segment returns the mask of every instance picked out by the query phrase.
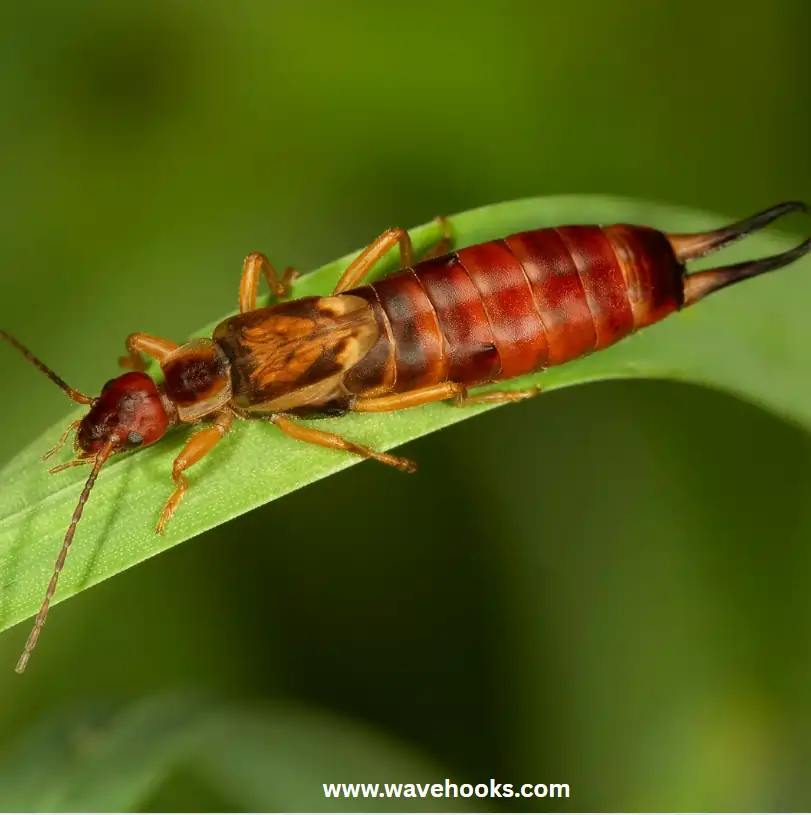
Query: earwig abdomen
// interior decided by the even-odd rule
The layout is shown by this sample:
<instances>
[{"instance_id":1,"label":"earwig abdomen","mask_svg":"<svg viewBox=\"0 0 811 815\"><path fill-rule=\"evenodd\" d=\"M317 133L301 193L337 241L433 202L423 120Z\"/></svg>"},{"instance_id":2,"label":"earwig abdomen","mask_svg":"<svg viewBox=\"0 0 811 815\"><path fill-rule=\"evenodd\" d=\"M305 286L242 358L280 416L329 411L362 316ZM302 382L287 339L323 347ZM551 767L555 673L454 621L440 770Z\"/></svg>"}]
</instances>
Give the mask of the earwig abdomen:
<instances>
[{"instance_id":1,"label":"earwig abdomen","mask_svg":"<svg viewBox=\"0 0 811 815\"><path fill-rule=\"evenodd\" d=\"M656 323L684 306L684 289L686 269L677 257L667 237L662 233L650 228L622 225L616 225L603 228L624 273L628 297L634 317L634 330Z\"/></svg>"},{"instance_id":2,"label":"earwig abdomen","mask_svg":"<svg viewBox=\"0 0 811 815\"><path fill-rule=\"evenodd\" d=\"M474 246L418 264L381 281L351 291L372 304L381 330L375 345L366 358L348 372L343 382L352 393L365 394L381 389L399 393L447 381L473 386L512 378L566 362L611 345L642 327L657 321L683 305L683 269L665 236L655 230L621 225L612 227L574 226L529 231Z\"/></svg>"},{"instance_id":3,"label":"earwig abdomen","mask_svg":"<svg viewBox=\"0 0 811 815\"><path fill-rule=\"evenodd\" d=\"M525 372L542 368L548 360L548 344L546 334L533 294L530 282L520 262L510 250L504 241L493 241L460 250L458 256L461 264L475 286L482 303L488 329L500 361L499 379L512 378Z\"/></svg>"},{"instance_id":4,"label":"earwig abdomen","mask_svg":"<svg viewBox=\"0 0 811 815\"><path fill-rule=\"evenodd\" d=\"M403 274L380 281L373 287L388 321L395 351L394 357L397 390L411 390L443 381L447 378L447 356L444 349L444 340L436 310L419 278L411 270Z\"/></svg>"}]
</instances>

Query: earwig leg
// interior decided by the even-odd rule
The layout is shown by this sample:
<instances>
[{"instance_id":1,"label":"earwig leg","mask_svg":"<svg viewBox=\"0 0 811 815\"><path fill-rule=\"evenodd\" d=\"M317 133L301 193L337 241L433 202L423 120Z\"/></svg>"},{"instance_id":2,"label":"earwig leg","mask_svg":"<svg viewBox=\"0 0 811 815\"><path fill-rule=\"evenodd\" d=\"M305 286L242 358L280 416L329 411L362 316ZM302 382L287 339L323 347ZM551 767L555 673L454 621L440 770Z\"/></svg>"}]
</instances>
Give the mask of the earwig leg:
<instances>
[{"instance_id":1,"label":"earwig leg","mask_svg":"<svg viewBox=\"0 0 811 815\"><path fill-rule=\"evenodd\" d=\"M413 263L413 249L411 239L408 233L400 228L392 228L383 233L358 256L344 272L336 285L333 294L339 294L356 286L369 274L374 267L395 245L400 244L400 262L401 268L409 268Z\"/></svg>"},{"instance_id":2,"label":"earwig leg","mask_svg":"<svg viewBox=\"0 0 811 815\"><path fill-rule=\"evenodd\" d=\"M69 436L73 431L77 430L81 423L81 419L78 419L69 425L57 443L40 457L44 462L50 458L64 446Z\"/></svg>"},{"instance_id":3,"label":"earwig leg","mask_svg":"<svg viewBox=\"0 0 811 815\"><path fill-rule=\"evenodd\" d=\"M230 431L234 416L229 410L217 414L215 425L198 432L193 435L176 458L173 465L172 477L176 488L162 512L156 528L156 533L162 535L168 522L175 513L189 485L188 478L182 473L198 462L213 449L218 442Z\"/></svg>"},{"instance_id":4,"label":"earwig leg","mask_svg":"<svg viewBox=\"0 0 811 815\"><path fill-rule=\"evenodd\" d=\"M413 248L410 237L406 231L395 227L384 233L364 251L357 258L345 271L336 286L332 294L339 294L361 283L374 267L397 242L400 246L400 269L410 268L413 262ZM443 234L437 243L421 256L421 260L437 257L447 253L452 246L453 238L448 219L444 215L436 218Z\"/></svg>"},{"instance_id":5,"label":"earwig leg","mask_svg":"<svg viewBox=\"0 0 811 815\"><path fill-rule=\"evenodd\" d=\"M86 458L81 458L73 459L67 462L49 469L49 474L56 474L71 468L88 464L92 464L95 460L91 457Z\"/></svg>"},{"instance_id":6,"label":"earwig leg","mask_svg":"<svg viewBox=\"0 0 811 815\"><path fill-rule=\"evenodd\" d=\"M451 400L454 406L465 406L474 404L511 402L518 401L534 396L541 392L540 387L511 391L496 391L468 396L466 386L451 382L447 382L402 393L378 397L360 398L352 406L352 411L363 412L383 412L394 411L418 406L438 401Z\"/></svg>"},{"instance_id":7,"label":"earwig leg","mask_svg":"<svg viewBox=\"0 0 811 815\"><path fill-rule=\"evenodd\" d=\"M287 268L280 279L278 273L264 254L256 252L247 256L244 261L239 293L239 312L243 313L255 310L260 272L264 275L273 294L280 300L289 294L291 283L299 276L300 272L293 268Z\"/></svg>"},{"instance_id":8,"label":"earwig leg","mask_svg":"<svg viewBox=\"0 0 811 815\"><path fill-rule=\"evenodd\" d=\"M456 407L465 407L476 404L495 404L521 401L536 396L544 390L539 386L530 388L510 391L494 391L471 395L460 395L454 398L452 404Z\"/></svg>"},{"instance_id":9,"label":"earwig leg","mask_svg":"<svg viewBox=\"0 0 811 815\"><path fill-rule=\"evenodd\" d=\"M119 366L137 371L144 371L147 367L140 354L144 354L160 361L181 346L176 343L143 333L136 333L128 336L125 343L129 356L119 357Z\"/></svg>"},{"instance_id":10,"label":"earwig leg","mask_svg":"<svg viewBox=\"0 0 811 815\"><path fill-rule=\"evenodd\" d=\"M422 261L439 257L450 252L453 245L453 236L448 218L445 216L438 216L435 220L439 225L442 231L442 235L438 242L430 248L421 256L420 260Z\"/></svg>"},{"instance_id":11,"label":"earwig leg","mask_svg":"<svg viewBox=\"0 0 811 815\"><path fill-rule=\"evenodd\" d=\"M280 414L277 414L266 418L288 436L298 440L335 450L348 452L364 458L368 458L393 467L404 472L411 473L416 472L416 464L406 459L375 451L368 447L351 442L336 434L298 425Z\"/></svg>"},{"instance_id":12,"label":"earwig leg","mask_svg":"<svg viewBox=\"0 0 811 815\"><path fill-rule=\"evenodd\" d=\"M465 386L451 382L443 383L388 396L361 398L352 404L352 410L360 412L386 412L399 410L439 401L455 398L464 397L466 390Z\"/></svg>"}]
</instances>

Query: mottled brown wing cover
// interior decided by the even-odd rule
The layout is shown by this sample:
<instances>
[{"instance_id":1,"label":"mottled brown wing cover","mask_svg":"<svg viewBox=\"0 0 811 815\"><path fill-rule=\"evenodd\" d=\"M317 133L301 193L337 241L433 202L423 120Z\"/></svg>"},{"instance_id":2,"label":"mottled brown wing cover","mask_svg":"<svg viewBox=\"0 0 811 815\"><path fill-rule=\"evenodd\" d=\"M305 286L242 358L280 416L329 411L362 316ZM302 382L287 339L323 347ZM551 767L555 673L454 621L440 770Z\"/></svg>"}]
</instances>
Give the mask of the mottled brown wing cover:
<instances>
[{"instance_id":1,"label":"mottled brown wing cover","mask_svg":"<svg viewBox=\"0 0 811 815\"><path fill-rule=\"evenodd\" d=\"M230 359L233 385L233 401L236 406L254 412L285 411L346 401L346 394L341 383L343 374L367 353L377 339L378 327L373 310L364 299L348 295L328 297L307 297L234 316L219 325L213 335Z\"/></svg>"}]
</instances>

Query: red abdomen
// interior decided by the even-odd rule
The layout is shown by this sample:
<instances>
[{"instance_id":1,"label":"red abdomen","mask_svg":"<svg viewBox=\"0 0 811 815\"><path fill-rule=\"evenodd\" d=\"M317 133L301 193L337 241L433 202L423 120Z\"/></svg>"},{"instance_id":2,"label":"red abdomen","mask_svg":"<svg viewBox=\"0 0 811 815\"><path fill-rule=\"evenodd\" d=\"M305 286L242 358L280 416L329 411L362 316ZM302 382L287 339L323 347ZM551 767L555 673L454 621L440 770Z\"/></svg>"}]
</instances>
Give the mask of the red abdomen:
<instances>
[{"instance_id":1,"label":"red abdomen","mask_svg":"<svg viewBox=\"0 0 811 815\"><path fill-rule=\"evenodd\" d=\"M608 346L680 308L683 303L683 270L664 235L652 229L620 225L607 227L573 226L524 232L425 261L374 284L350 291L374 305L381 336L367 356L349 371L344 383L355 394L379 389L398 393L448 380L472 386L510 378L563 363Z\"/></svg>"}]
</instances>

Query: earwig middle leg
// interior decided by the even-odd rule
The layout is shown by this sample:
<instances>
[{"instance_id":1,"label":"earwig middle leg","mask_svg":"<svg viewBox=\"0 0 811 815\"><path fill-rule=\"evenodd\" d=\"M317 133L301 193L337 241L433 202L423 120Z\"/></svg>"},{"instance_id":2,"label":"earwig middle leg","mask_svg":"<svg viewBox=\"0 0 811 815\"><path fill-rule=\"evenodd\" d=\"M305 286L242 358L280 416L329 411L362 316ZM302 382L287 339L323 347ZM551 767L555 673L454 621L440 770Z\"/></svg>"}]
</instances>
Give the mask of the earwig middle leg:
<instances>
[{"instance_id":1,"label":"earwig middle leg","mask_svg":"<svg viewBox=\"0 0 811 815\"><path fill-rule=\"evenodd\" d=\"M215 418L215 424L194 434L188 441L176 458L173 465L172 478L175 484L175 490L167 502L160 516L156 529L156 533L162 535L169 520L173 517L189 486L189 481L183 472L198 462L213 449L218 442L229 432L235 415L229 410L218 413Z\"/></svg>"},{"instance_id":2,"label":"earwig middle leg","mask_svg":"<svg viewBox=\"0 0 811 815\"><path fill-rule=\"evenodd\" d=\"M257 293L260 273L263 274L273 294L280 299L286 297L289 293L292 282L299 276L300 272L293 268L287 268L281 278L266 256L262 253L254 252L247 256L244 261L239 291L239 308L240 314L256 310Z\"/></svg>"},{"instance_id":3,"label":"earwig middle leg","mask_svg":"<svg viewBox=\"0 0 811 815\"><path fill-rule=\"evenodd\" d=\"M474 395L460 394L454 398L452 404L456 407L465 407L476 404L497 404L521 401L538 395L544 391L539 385L526 389L507 391L492 391Z\"/></svg>"},{"instance_id":4,"label":"earwig middle leg","mask_svg":"<svg viewBox=\"0 0 811 815\"><path fill-rule=\"evenodd\" d=\"M364 458L372 459L407 473L415 473L417 468L415 463L409 460L373 450L368 447L354 443L339 435L296 424L279 413L266 418L288 436L298 440L335 450L348 452Z\"/></svg>"},{"instance_id":5,"label":"earwig middle leg","mask_svg":"<svg viewBox=\"0 0 811 815\"><path fill-rule=\"evenodd\" d=\"M129 356L119 357L119 366L137 371L145 371L147 366L140 354L145 354L160 362L181 346L174 342L143 333L136 333L128 336L125 343Z\"/></svg>"}]
</instances>

